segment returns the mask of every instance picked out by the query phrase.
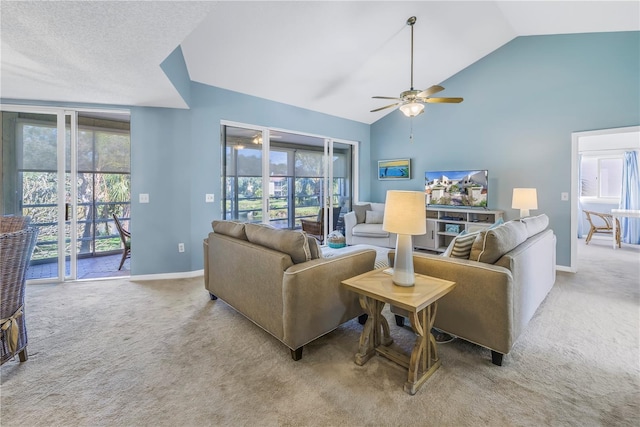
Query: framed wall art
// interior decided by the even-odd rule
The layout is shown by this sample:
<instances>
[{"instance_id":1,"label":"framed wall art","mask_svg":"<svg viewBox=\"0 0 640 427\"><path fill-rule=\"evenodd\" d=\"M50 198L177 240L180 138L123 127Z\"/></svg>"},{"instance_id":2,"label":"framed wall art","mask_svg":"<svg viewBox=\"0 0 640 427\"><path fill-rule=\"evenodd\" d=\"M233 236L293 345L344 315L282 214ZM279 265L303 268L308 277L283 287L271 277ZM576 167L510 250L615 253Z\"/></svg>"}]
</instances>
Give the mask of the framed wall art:
<instances>
[{"instance_id":1,"label":"framed wall art","mask_svg":"<svg viewBox=\"0 0 640 427\"><path fill-rule=\"evenodd\" d=\"M395 159L391 160L382 160L378 161L378 180L406 180L411 179L410 159Z\"/></svg>"}]
</instances>

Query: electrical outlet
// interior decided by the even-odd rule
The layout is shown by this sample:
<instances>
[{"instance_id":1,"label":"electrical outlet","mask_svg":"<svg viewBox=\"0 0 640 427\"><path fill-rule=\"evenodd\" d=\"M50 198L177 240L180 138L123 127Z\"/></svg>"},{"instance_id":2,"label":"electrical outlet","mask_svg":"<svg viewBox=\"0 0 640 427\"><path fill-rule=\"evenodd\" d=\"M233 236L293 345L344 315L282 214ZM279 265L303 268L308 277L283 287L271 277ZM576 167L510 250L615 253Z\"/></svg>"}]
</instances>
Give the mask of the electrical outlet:
<instances>
[{"instance_id":1,"label":"electrical outlet","mask_svg":"<svg viewBox=\"0 0 640 427\"><path fill-rule=\"evenodd\" d=\"M139 203L149 203L149 194L145 193L140 193L139 196Z\"/></svg>"},{"instance_id":2,"label":"electrical outlet","mask_svg":"<svg viewBox=\"0 0 640 427\"><path fill-rule=\"evenodd\" d=\"M205 202L208 203L213 203L215 200L214 194L206 194L205 197Z\"/></svg>"},{"instance_id":3,"label":"electrical outlet","mask_svg":"<svg viewBox=\"0 0 640 427\"><path fill-rule=\"evenodd\" d=\"M178 246L178 252L182 253L185 252L185 248L184 243L179 243Z\"/></svg>"}]
</instances>

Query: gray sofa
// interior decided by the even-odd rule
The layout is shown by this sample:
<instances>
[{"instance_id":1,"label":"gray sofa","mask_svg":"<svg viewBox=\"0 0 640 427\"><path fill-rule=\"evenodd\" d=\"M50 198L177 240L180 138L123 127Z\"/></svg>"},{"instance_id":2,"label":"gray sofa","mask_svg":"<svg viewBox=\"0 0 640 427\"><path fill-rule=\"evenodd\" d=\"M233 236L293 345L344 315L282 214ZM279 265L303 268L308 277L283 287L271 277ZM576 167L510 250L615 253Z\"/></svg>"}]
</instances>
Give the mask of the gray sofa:
<instances>
[{"instance_id":1,"label":"gray sofa","mask_svg":"<svg viewBox=\"0 0 640 427\"><path fill-rule=\"evenodd\" d=\"M556 237L551 229L547 229L548 219L546 214L517 221L511 221L492 229L471 236L472 243L470 247L464 244L464 236L460 236L461 247L467 246L468 259L464 259L464 251L448 249L447 253L454 253L463 258L414 253L414 272L453 281L457 284L454 290L439 300L434 326L442 331L487 348L491 350L493 364L502 365L503 355L508 354L519 337L554 284L556 275ZM402 325L406 312L392 306L398 325ZM390 252L390 263L394 255Z\"/></svg>"},{"instance_id":2,"label":"gray sofa","mask_svg":"<svg viewBox=\"0 0 640 427\"><path fill-rule=\"evenodd\" d=\"M373 270L376 251L370 249L346 248L328 258L323 258L314 239L299 231L281 230L261 225L237 223L229 221L213 221L213 230L204 241L204 272L205 286L213 300L219 298L289 347L294 360L300 360L304 345L331 331L343 323L364 313L357 295L345 289L341 284L342 280Z\"/></svg>"},{"instance_id":3,"label":"gray sofa","mask_svg":"<svg viewBox=\"0 0 640 427\"><path fill-rule=\"evenodd\" d=\"M344 215L346 245L352 245L363 244L391 248L395 248L397 236L396 234L387 232L382 229L385 203L363 203L352 206L354 210Z\"/></svg>"}]
</instances>

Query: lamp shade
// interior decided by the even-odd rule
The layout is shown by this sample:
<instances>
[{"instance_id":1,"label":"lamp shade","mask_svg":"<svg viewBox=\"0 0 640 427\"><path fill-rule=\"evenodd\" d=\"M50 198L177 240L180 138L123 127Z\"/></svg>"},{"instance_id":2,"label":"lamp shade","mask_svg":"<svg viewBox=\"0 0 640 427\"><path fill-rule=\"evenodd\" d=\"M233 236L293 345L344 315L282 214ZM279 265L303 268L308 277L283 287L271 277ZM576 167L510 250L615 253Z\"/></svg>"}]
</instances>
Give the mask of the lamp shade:
<instances>
[{"instance_id":1,"label":"lamp shade","mask_svg":"<svg viewBox=\"0 0 640 427\"><path fill-rule=\"evenodd\" d=\"M399 108L402 112L404 114L408 117L414 117L422 113L424 109L424 104L416 102L412 102L401 105Z\"/></svg>"},{"instance_id":2,"label":"lamp shade","mask_svg":"<svg viewBox=\"0 0 640 427\"><path fill-rule=\"evenodd\" d=\"M424 192L410 191L388 190L386 196L383 226L384 230L393 233L411 235L421 235L426 233L426 201Z\"/></svg>"},{"instance_id":3,"label":"lamp shade","mask_svg":"<svg viewBox=\"0 0 640 427\"><path fill-rule=\"evenodd\" d=\"M537 200L537 190L534 188L514 188L512 198L512 209L520 209L521 213L521 217L529 216L529 209L538 209Z\"/></svg>"}]
</instances>

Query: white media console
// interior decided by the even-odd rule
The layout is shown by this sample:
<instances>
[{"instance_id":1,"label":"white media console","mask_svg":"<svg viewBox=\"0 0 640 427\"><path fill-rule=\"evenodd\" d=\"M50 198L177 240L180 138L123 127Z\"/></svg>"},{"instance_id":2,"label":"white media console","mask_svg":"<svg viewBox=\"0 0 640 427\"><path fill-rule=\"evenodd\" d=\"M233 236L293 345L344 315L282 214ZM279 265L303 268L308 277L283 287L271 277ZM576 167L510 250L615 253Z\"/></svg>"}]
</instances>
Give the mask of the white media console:
<instances>
[{"instance_id":1,"label":"white media console","mask_svg":"<svg viewBox=\"0 0 640 427\"><path fill-rule=\"evenodd\" d=\"M444 252L448 246L452 238L464 230L470 232L489 227L503 217L503 211L497 210L490 210L467 208L450 208L442 207L440 208L430 207L426 209L426 223L427 233L423 235L413 236L413 244L415 248L441 252Z\"/></svg>"}]
</instances>

